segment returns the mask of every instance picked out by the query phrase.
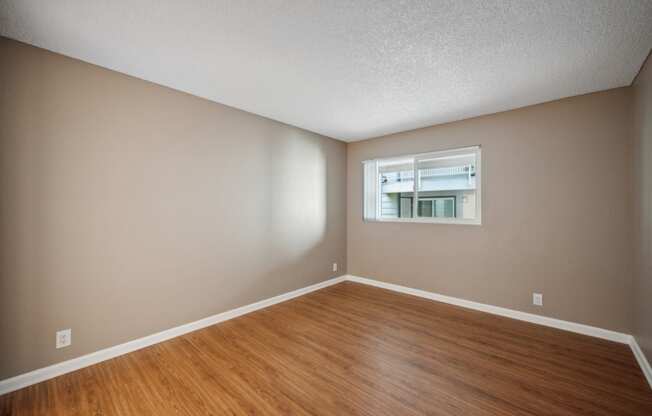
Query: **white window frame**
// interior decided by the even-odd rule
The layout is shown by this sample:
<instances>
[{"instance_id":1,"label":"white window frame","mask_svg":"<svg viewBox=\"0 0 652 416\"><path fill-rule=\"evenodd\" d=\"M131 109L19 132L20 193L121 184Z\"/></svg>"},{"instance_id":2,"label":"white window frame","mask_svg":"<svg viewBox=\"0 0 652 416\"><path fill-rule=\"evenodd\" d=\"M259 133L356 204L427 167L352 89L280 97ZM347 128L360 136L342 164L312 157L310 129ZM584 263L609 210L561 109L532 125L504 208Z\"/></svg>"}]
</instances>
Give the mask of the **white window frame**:
<instances>
[{"instance_id":1,"label":"white window frame","mask_svg":"<svg viewBox=\"0 0 652 416\"><path fill-rule=\"evenodd\" d=\"M418 223L449 224L474 225L482 225L482 188L483 176L481 150L481 145L459 148L416 154L374 159L363 162L363 171L371 169L375 170L373 189L375 196L375 204L370 204L366 200L363 209L363 217L366 222L395 222ZM418 217L418 165L420 160L430 159L434 157L445 157L468 153L473 151L476 155L476 186L475 190L476 206L476 215L474 219L457 218L435 217ZM414 163L414 168L412 218L384 217L380 216L381 206L381 196L379 179L378 161L400 160L407 158L413 159ZM363 200L368 197L365 187L371 185L370 183L364 183L366 180L363 176Z\"/></svg>"}]
</instances>

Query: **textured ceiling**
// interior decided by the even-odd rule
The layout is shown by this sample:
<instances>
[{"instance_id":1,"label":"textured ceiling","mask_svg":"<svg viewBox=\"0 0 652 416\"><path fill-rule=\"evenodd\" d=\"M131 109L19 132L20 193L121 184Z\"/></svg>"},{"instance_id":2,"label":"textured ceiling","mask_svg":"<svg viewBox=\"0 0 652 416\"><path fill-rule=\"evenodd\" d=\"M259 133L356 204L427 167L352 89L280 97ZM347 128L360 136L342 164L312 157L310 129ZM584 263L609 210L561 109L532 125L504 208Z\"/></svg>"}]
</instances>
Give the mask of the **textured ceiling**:
<instances>
[{"instance_id":1,"label":"textured ceiling","mask_svg":"<svg viewBox=\"0 0 652 416\"><path fill-rule=\"evenodd\" d=\"M630 84L652 45L652 0L514 0L388 1L292 0L190 0L186 1L132 0L91 1L87 0L1 0L0 5L0 33L5 36L303 128L347 141L367 138Z\"/></svg>"}]
</instances>

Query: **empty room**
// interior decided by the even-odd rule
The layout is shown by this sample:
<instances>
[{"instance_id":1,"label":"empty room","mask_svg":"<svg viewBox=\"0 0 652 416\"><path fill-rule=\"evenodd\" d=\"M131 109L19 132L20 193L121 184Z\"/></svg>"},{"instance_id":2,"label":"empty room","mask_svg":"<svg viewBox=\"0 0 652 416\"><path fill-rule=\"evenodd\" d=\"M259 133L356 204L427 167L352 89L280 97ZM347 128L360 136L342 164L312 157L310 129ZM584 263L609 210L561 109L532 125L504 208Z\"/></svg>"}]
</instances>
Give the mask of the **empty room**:
<instances>
[{"instance_id":1,"label":"empty room","mask_svg":"<svg viewBox=\"0 0 652 416\"><path fill-rule=\"evenodd\" d=\"M309 1L0 0L0 416L131 416L312 415L316 416L521 415L652 415L652 0L409 0Z\"/></svg>"}]
</instances>

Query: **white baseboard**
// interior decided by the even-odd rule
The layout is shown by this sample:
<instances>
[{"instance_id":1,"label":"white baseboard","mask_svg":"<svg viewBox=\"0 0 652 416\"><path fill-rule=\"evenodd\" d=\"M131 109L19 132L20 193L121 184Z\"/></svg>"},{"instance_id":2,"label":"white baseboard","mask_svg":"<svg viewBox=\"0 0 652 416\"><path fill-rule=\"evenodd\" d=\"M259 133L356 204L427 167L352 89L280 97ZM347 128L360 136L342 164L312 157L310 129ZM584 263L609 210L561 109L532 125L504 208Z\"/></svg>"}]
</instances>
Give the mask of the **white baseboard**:
<instances>
[{"instance_id":1,"label":"white baseboard","mask_svg":"<svg viewBox=\"0 0 652 416\"><path fill-rule=\"evenodd\" d=\"M652 389L652 368L646 357L640 348L634 336L632 336L630 342L630 346L637 361L642 370L642 371L650 386Z\"/></svg>"},{"instance_id":2,"label":"white baseboard","mask_svg":"<svg viewBox=\"0 0 652 416\"><path fill-rule=\"evenodd\" d=\"M633 336L626 334L595 327L480 303L389 283L351 275L345 275L316 284L218 314L154 334L59 363L0 381L0 395L4 394L113 358L168 340L175 337L253 312L260 309L345 281L350 281L382 288L480 311L591 336L630 345L634 355L652 388L652 369Z\"/></svg>"},{"instance_id":3,"label":"white baseboard","mask_svg":"<svg viewBox=\"0 0 652 416\"><path fill-rule=\"evenodd\" d=\"M211 316L203 319L111 347L69 360L0 381L0 395L8 393L49 379L122 355L156 344L187 333L194 331L262 309L344 281L345 277L341 276L332 279L286 293L267 299Z\"/></svg>"},{"instance_id":4,"label":"white baseboard","mask_svg":"<svg viewBox=\"0 0 652 416\"><path fill-rule=\"evenodd\" d=\"M510 309L476 302L430 292L375 280L351 275L345 275L346 280L378 287L394 291L467 308L524 321L600 338L625 344L629 344L631 335L582 324L557 319Z\"/></svg>"},{"instance_id":5,"label":"white baseboard","mask_svg":"<svg viewBox=\"0 0 652 416\"><path fill-rule=\"evenodd\" d=\"M432 300L493 314L528 322L612 341L629 345L645 377L652 389L652 370L648 361L632 335L581 324L509 309L448 296L371 279L352 275L344 275L345 280L373 286Z\"/></svg>"}]
</instances>

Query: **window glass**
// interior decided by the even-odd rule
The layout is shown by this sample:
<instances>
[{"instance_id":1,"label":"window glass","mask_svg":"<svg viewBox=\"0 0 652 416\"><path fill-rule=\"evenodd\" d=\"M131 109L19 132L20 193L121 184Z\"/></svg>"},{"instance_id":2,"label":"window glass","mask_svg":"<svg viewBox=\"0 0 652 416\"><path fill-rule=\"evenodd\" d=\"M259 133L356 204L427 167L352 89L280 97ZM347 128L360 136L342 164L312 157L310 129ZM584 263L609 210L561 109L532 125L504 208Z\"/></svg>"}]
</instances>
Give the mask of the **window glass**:
<instances>
[{"instance_id":1,"label":"window glass","mask_svg":"<svg viewBox=\"0 0 652 416\"><path fill-rule=\"evenodd\" d=\"M479 224L481 219L480 199L480 147L470 147L408 156L370 160L364 162L365 219L382 221L405 220L428 222L439 222Z\"/></svg>"},{"instance_id":2,"label":"window glass","mask_svg":"<svg viewBox=\"0 0 652 416\"><path fill-rule=\"evenodd\" d=\"M433 204L434 200L419 200L419 211L418 215L421 217L433 217L434 215Z\"/></svg>"}]
</instances>

